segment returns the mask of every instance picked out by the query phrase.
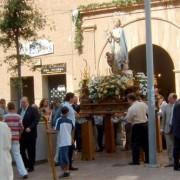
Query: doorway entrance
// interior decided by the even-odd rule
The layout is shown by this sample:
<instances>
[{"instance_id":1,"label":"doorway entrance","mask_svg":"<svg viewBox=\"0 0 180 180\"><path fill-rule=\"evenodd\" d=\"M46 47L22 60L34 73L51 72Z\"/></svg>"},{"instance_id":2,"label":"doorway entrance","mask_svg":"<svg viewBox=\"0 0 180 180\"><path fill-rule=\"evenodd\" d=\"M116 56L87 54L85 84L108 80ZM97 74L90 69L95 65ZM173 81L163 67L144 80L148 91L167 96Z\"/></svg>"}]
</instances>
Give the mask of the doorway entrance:
<instances>
[{"instance_id":1,"label":"doorway entrance","mask_svg":"<svg viewBox=\"0 0 180 180\"><path fill-rule=\"evenodd\" d=\"M22 82L23 92L23 96L24 96L28 97L30 104L33 104L34 102L34 79L31 75L31 77L22 77ZM16 104L17 102L17 93L18 95L17 88L17 78L12 78L10 79L11 93L11 101L15 102Z\"/></svg>"},{"instance_id":2,"label":"doorway entrance","mask_svg":"<svg viewBox=\"0 0 180 180\"><path fill-rule=\"evenodd\" d=\"M153 44L154 62L154 70L155 76L157 80L158 87L160 94L162 94L166 99L168 95L168 94L172 92L175 92L175 75L173 71L174 69L174 65L172 60L168 53L162 48L160 46L154 45ZM144 72L146 75L146 48L145 44L136 47L130 51L129 56L129 63L130 69L131 69L135 72Z\"/></svg>"},{"instance_id":3,"label":"doorway entrance","mask_svg":"<svg viewBox=\"0 0 180 180\"><path fill-rule=\"evenodd\" d=\"M66 74L61 74L57 75L44 75L43 78L43 90L44 88L43 96L48 98L51 102L54 98L58 98L61 101L65 100L64 99L64 97L66 93Z\"/></svg>"}]
</instances>

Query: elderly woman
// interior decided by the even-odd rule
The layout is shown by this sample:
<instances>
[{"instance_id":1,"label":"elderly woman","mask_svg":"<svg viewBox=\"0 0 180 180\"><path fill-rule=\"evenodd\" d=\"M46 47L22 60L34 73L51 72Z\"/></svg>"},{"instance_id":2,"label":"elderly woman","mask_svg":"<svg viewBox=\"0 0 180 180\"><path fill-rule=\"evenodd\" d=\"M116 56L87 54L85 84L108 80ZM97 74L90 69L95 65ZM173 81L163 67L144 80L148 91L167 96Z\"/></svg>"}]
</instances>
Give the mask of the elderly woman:
<instances>
[{"instance_id":1,"label":"elderly woman","mask_svg":"<svg viewBox=\"0 0 180 180\"><path fill-rule=\"evenodd\" d=\"M5 113L0 110L0 179L5 180L13 180L13 176L12 161L10 152L11 148L11 132L9 128L6 123L2 122L3 118L3 114Z\"/></svg>"}]
</instances>

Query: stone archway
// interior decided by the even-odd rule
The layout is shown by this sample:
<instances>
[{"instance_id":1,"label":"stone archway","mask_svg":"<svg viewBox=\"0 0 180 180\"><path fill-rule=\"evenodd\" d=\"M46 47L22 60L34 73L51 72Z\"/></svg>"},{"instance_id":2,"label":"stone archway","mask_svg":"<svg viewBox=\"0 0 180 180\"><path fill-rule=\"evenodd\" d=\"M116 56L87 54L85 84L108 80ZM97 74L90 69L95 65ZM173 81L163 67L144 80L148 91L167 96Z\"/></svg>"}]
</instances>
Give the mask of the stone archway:
<instances>
[{"instance_id":1,"label":"stone archway","mask_svg":"<svg viewBox=\"0 0 180 180\"><path fill-rule=\"evenodd\" d=\"M167 97L170 92L175 92L175 79L174 66L173 62L170 56L162 47L155 45L153 45L154 57L154 72L157 79L159 89L161 94L165 97ZM146 73L146 48L145 44L141 45L140 45L132 49L129 54L129 63L130 69L131 69L136 72L142 72Z\"/></svg>"},{"instance_id":2,"label":"stone archway","mask_svg":"<svg viewBox=\"0 0 180 180\"><path fill-rule=\"evenodd\" d=\"M180 27L176 25L178 24L177 23L173 23L173 21L168 21L161 18L152 18L152 40L154 45L157 45L154 47L158 47L163 50L166 52L168 58L168 55L173 68L175 69L171 69L171 73L175 72L173 76L174 77L175 75L175 80L173 81L173 86L175 86L175 90L179 97L180 95L180 63L179 59L180 55L179 47ZM136 20L126 24L124 28L127 39L128 49L129 47L129 52L131 52L137 48L137 47L146 43L146 38L145 21L142 19L138 19ZM171 83L169 79L166 79L166 82ZM164 92L165 96L168 92ZM144 53L145 51L145 45L144 47Z\"/></svg>"}]
</instances>

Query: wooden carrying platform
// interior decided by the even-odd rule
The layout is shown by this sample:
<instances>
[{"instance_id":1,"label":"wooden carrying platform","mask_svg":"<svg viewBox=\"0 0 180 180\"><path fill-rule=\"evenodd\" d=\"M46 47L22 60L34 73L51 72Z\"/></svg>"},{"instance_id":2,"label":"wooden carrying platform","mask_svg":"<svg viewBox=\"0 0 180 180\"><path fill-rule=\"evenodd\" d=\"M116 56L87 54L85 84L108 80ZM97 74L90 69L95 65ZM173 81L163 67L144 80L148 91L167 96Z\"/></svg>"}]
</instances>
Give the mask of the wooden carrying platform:
<instances>
[{"instance_id":1,"label":"wooden carrying platform","mask_svg":"<svg viewBox=\"0 0 180 180\"><path fill-rule=\"evenodd\" d=\"M92 123L91 121L87 121L87 122L82 124L82 160L95 160L95 155L94 148L95 150L95 145L93 137L93 128Z\"/></svg>"},{"instance_id":2,"label":"wooden carrying platform","mask_svg":"<svg viewBox=\"0 0 180 180\"><path fill-rule=\"evenodd\" d=\"M80 117L86 118L89 121L83 125L82 126L82 159L87 160L91 160L95 159L95 145L93 137L92 118L93 115L103 115L104 119L105 131L105 148L107 153L112 153L116 151L115 141L114 136L114 130L113 123L111 120L111 116L115 114L116 113L122 113L127 112L129 106L128 103L124 102L103 102L99 103L82 103L81 106ZM157 148L157 152L162 152L162 137L160 131L160 123L158 119L157 118L156 124Z\"/></svg>"},{"instance_id":3,"label":"wooden carrying platform","mask_svg":"<svg viewBox=\"0 0 180 180\"><path fill-rule=\"evenodd\" d=\"M83 125L82 126L82 159L91 160L95 159L95 143L93 143L93 139L92 120L92 116L95 115L101 115L104 117L105 131L105 146L106 152L111 153L115 152L116 150L114 135L114 132L113 123L111 120L111 116L115 114L116 113L122 113L127 112L128 107L129 107L127 103L123 102L109 102L111 103L105 102L106 103L100 102L102 103L82 103L81 106L80 117L85 118L89 121Z\"/></svg>"}]
</instances>

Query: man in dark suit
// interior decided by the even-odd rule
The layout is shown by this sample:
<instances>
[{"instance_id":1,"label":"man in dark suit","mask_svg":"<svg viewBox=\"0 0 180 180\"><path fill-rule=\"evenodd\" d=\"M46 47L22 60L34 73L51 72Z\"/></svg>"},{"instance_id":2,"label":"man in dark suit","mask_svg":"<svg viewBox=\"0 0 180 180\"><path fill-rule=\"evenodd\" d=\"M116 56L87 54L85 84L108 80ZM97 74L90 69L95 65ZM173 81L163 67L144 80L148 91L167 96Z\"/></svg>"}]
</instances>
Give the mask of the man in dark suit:
<instances>
[{"instance_id":1,"label":"man in dark suit","mask_svg":"<svg viewBox=\"0 0 180 180\"><path fill-rule=\"evenodd\" d=\"M35 171L34 170L35 158L36 146L37 130L37 126L39 119L39 115L37 110L29 105L29 102L27 97L23 97L21 100L21 107L19 111L17 112L21 115L23 122L24 129L20 140L20 149L23 160L25 165L29 172Z\"/></svg>"},{"instance_id":2,"label":"man in dark suit","mask_svg":"<svg viewBox=\"0 0 180 180\"><path fill-rule=\"evenodd\" d=\"M173 152L174 160L174 170L176 171L180 171L180 166L179 162L180 158L180 101L179 101L175 104L174 108L172 122L172 127L174 138L174 148Z\"/></svg>"}]
</instances>

